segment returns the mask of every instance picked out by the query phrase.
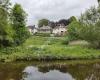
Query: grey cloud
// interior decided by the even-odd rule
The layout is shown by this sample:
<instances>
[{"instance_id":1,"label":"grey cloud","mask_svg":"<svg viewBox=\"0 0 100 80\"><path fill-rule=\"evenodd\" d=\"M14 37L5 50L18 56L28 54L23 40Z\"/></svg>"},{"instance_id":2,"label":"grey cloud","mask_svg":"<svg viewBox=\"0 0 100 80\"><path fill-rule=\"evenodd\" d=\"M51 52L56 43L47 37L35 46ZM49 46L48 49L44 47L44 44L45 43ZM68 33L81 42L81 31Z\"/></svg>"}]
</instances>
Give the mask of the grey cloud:
<instances>
[{"instance_id":1,"label":"grey cloud","mask_svg":"<svg viewBox=\"0 0 100 80\"><path fill-rule=\"evenodd\" d=\"M20 3L28 14L28 22L26 23L30 24L34 24L37 23L38 20L42 18L46 18L52 20L58 20L64 18L65 18L65 19L70 17L71 16L80 16L81 13L84 12L84 11L92 6L97 6L98 4L97 5L97 0L11 0L13 4L17 2L18 3Z\"/></svg>"}]
</instances>

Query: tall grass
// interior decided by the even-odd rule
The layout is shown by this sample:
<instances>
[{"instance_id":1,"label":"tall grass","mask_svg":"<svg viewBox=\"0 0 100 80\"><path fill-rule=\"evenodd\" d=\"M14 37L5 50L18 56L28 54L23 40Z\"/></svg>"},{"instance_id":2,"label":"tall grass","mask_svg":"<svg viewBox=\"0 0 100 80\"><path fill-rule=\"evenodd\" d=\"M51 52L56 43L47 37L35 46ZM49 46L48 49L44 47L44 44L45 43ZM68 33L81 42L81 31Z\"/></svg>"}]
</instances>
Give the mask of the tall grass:
<instances>
[{"instance_id":1,"label":"tall grass","mask_svg":"<svg viewBox=\"0 0 100 80\"><path fill-rule=\"evenodd\" d=\"M6 62L17 61L23 60L27 61L36 60L66 60L81 59L95 59L100 58L100 50L98 50L82 46L83 45L68 45L63 43L66 41L66 38L62 37L58 37L52 38L51 42L43 48L39 47L42 45L43 45L48 38L49 37L38 37L34 36L36 37L32 37L27 40L23 45L17 47L11 48L13 47L10 47L3 49L0 50L0 61Z\"/></svg>"}]
</instances>

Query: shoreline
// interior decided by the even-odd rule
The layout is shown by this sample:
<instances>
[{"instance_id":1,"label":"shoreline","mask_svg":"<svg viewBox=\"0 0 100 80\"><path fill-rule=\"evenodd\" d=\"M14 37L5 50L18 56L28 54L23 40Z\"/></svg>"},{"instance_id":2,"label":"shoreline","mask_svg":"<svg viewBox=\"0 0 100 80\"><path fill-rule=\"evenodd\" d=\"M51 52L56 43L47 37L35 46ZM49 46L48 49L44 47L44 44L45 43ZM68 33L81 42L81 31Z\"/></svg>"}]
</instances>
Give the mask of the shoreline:
<instances>
[{"instance_id":1,"label":"shoreline","mask_svg":"<svg viewBox=\"0 0 100 80\"><path fill-rule=\"evenodd\" d=\"M83 61L87 60L85 61L90 60L100 60L100 56L95 56L97 57L94 56L90 57L92 56L80 57L75 58L77 57L71 57L59 58L61 57L57 58L53 57L55 58L46 58L44 55L44 58L39 57L39 58L30 57L29 59L29 57L25 58L17 58L13 57L13 59L10 55L9 58L7 55L3 57L6 57L4 58L0 58L0 62L5 62L3 63L10 62L18 62L23 61L27 62L34 61L41 61L39 62L44 61L48 62L51 61L49 62L56 61L75 61L80 60L78 61L85 60Z\"/></svg>"}]
</instances>

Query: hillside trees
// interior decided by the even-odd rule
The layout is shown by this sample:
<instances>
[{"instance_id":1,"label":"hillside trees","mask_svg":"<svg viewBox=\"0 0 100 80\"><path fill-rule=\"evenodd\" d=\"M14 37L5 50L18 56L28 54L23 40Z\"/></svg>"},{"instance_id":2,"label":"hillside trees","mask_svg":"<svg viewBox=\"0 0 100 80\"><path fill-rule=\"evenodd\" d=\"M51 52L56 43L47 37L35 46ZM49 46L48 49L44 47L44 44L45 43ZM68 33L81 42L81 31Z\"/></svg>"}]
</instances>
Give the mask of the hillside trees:
<instances>
[{"instance_id":1,"label":"hillside trees","mask_svg":"<svg viewBox=\"0 0 100 80\"><path fill-rule=\"evenodd\" d=\"M58 21L59 24L63 24L65 26L69 25L70 21L68 18L68 20L66 19L62 19Z\"/></svg>"},{"instance_id":2,"label":"hillside trees","mask_svg":"<svg viewBox=\"0 0 100 80\"><path fill-rule=\"evenodd\" d=\"M58 21L51 21L47 19L42 19L38 21L38 27L49 26L52 28L58 27L56 26L60 24L61 24L65 26L69 25L71 22L72 21L71 18L69 19L61 19Z\"/></svg>"},{"instance_id":3,"label":"hillside trees","mask_svg":"<svg viewBox=\"0 0 100 80\"><path fill-rule=\"evenodd\" d=\"M41 19L40 21L39 19L38 26L38 27L47 26L48 26L49 20L45 19Z\"/></svg>"}]
</instances>

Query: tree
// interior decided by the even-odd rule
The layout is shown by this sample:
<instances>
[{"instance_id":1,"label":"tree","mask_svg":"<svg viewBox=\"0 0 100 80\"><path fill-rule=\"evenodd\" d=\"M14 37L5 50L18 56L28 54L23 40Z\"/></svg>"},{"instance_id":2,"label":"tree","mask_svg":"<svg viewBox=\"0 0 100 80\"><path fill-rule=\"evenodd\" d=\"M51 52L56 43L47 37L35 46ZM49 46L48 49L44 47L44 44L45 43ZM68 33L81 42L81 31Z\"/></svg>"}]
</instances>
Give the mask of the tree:
<instances>
[{"instance_id":1,"label":"tree","mask_svg":"<svg viewBox=\"0 0 100 80\"><path fill-rule=\"evenodd\" d=\"M0 0L0 46L7 46L11 44L10 41L11 43L13 39L12 38L12 33L13 31L9 23L9 3L10 5L9 0Z\"/></svg>"},{"instance_id":2,"label":"tree","mask_svg":"<svg viewBox=\"0 0 100 80\"><path fill-rule=\"evenodd\" d=\"M44 26L48 26L49 22L49 20L45 19L41 19L40 21L39 19L38 26L38 27L42 27L44 24Z\"/></svg>"},{"instance_id":3,"label":"tree","mask_svg":"<svg viewBox=\"0 0 100 80\"><path fill-rule=\"evenodd\" d=\"M11 4L9 0L0 0L0 7L2 7L6 10L4 11L8 11L9 7Z\"/></svg>"},{"instance_id":4,"label":"tree","mask_svg":"<svg viewBox=\"0 0 100 80\"><path fill-rule=\"evenodd\" d=\"M65 19L62 19L58 21L59 24L63 24L65 26L69 25L70 21Z\"/></svg>"},{"instance_id":5,"label":"tree","mask_svg":"<svg viewBox=\"0 0 100 80\"><path fill-rule=\"evenodd\" d=\"M100 11L99 13L100 8L99 6L96 10L96 8L92 8L86 11L87 12L83 14L80 20L80 21L82 25L82 27L79 34L82 39L87 41L93 45L94 47L99 48L100 48Z\"/></svg>"},{"instance_id":6,"label":"tree","mask_svg":"<svg viewBox=\"0 0 100 80\"><path fill-rule=\"evenodd\" d=\"M14 39L15 44L18 45L22 44L28 37L29 35L28 30L26 28L26 14L24 10L22 9L21 5L17 4L15 4L12 10L12 16L13 28L15 32Z\"/></svg>"},{"instance_id":7,"label":"tree","mask_svg":"<svg viewBox=\"0 0 100 80\"><path fill-rule=\"evenodd\" d=\"M73 40L78 39L80 39L85 40L92 44L92 46L96 48L100 48L100 7L96 8L94 7L92 7L89 9L83 14L82 15L79 21L76 21L75 18L73 22L72 20L72 22L69 26L68 29L69 39Z\"/></svg>"},{"instance_id":8,"label":"tree","mask_svg":"<svg viewBox=\"0 0 100 80\"><path fill-rule=\"evenodd\" d=\"M69 23L74 22L72 21L77 21L76 17L74 16L73 16L69 18Z\"/></svg>"},{"instance_id":9,"label":"tree","mask_svg":"<svg viewBox=\"0 0 100 80\"><path fill-rule=\"evenodd\" d=\"M50 20L49 25L52 29L56 27L56 26L55 22L51 21Z\"/></svg>"},{"instance_id":10,"label":"tree","mask_svg":"<svg viewBox=\"0 0 100 80\"><path fill-rule=\"evenodd\" d=\"M100 18L99 9L100 8L96 9L95 7L92 7L89 9L83 14L81 16L80 22L87 24L96 24Z\"/></svg>"},{"instance_id":11,"label":"tree","mask_svg":"<svg viewBox=\"0 0 100 80\"><path fill-rule=\"evenodd\" d=\"M70 41L80 39L79 33L81 28L81 25L78 21L74 21L68 25L68 37Z\"/></svg>"}]
</instances>

